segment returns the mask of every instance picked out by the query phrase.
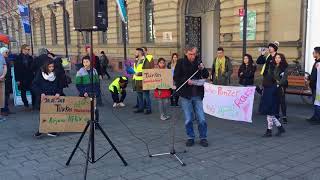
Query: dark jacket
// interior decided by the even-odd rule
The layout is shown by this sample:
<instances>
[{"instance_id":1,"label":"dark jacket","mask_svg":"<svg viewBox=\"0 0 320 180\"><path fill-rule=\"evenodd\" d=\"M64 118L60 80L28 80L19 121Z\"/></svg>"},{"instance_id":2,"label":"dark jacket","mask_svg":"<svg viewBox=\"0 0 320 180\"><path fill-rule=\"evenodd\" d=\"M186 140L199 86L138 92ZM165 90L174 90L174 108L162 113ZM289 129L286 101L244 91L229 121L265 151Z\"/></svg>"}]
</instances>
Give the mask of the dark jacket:
<instances>
[{"instance_id":1,"label":"dark jacket","mask_svg":"<svg viewBox=\"0 0 320 180\"><path fill-rule=\"evenodd\" d=\"M253 85L254 83L254 78L256 70L256 65L252 64L253 65L248 65L248 66L244 64L242 64L239 68L238 74L239 80L239 84L246 86L249 85ZM244 73L241 75L239 74Z\"/></svg>"},{"instance_id":2,"label":"dark jacket","mask_svg":"<svg viewBox=\"0 0 320 180\"><path fill-rule=\"evenodd\" d=\"M67 77L66 73L62 64L62 59L59 57L57 57L55 58L54 59L55 73L57 77L57 78L59 81L59 87L62 89L68 87L68 84L72 82L67 82L70 80L66 79L70 77Z\"/></svg>"},{"instance_id":3,"label":"dark jacket","mask_svg":"<svg viewBox=\"0 0 320 180\"><path fill-rule=\"evenodd\" d=\"M269 71L273 71L274 67L275 67L275 63L273 62L275 62L274 58L276 55L276 53L274 57L272 57L272 55L267 56L267 57L263 55L260 55L257 60L256 63L262 65L266 64L265 70L264 71L263 76L266 76L267 75Z\"/></svg>"},{"instance_id":4,"label":"dark jacket","mask_svg":"<svg viewBox=\"0 0 320 180\"><path fill-rule=\"evenodd\" d=\"M41 71L42 66L50 60L50 59L47 54L43 54L35 58L34 59L32 66L33 71L37 74L38 72L42 72Z\"/></svg>"},{"instance_id":5,"label":"dark jacket","mask_svg":"<svg viewBox=\"0 0 320 180\"><path fill-rule=\"evenodd\" d=\"M6 88L5 92L9 94L13 93L12 92L12 82L11 67L12 67L9 58L5 58L6 63L7 67L7 73L5 77L5 90Z\"/></svg>"},{"instance_id":6,"label":"dark jacket","mask_svg":"<svg viewBox=\"0 0 320 180\"><path fill-rule=\"evenodd\" d=\"M277 96L279 96L278 89L276 84L273 85L269 87L264 87L262 92L262 96L260 101L259 112L264 115L279 115L279 99L281 99Z\"/></svg>"},{"instance_id":7,"label":"dark jacket","mask_svg":"<svg viewBox=\"0 0 320 180\"><path fill-rule=\"evenodd\" d=\"M35 74L33 67L33 58L29 55L23 55L22 53L18 55L14 63L15 78L17 82L20 82L21 84L19 87L19 89L30 90L32 85L32 82L34 78Z\"/></svg>"},{"instance_id":8,"label":"dark jacket","mask_svg":"<svg viewBox=\"0 0 320 180\"><path fill-rule=\"evenodd\" d=\"M196 59L194 62L190 62L187 58L186 56L183 58L178 60L177 64L176 64L174 72L174 76L173 78L175 82L177 87L179 87L188 79L198 70L199 60ZM204 96L204 87L202 86L196 86L185 84L180 90L178 93L179 96L186 98L190 98L194 96L200 96L202 99ZM199 72L191 79L196 80L201 79L205 79L209 77L209 73L207 69L199 70Z\"/></svg>"},{"instance_id":9,"label":"dark jacket","mask_svg":"<svg viewBox=\"0 0 320 180\"><path fill-rule=\"evenodd\" d=\"M288 73L287 68L281 69L283 68L277 67L275 66L273 71L271 72L270 73L271 77L272 75L273 77L277 82L277 84L281 87L285 87L285 89L288 85Z\"/></svg>"},{"instance_id":10,"label":"dark jacket","mask_svg":"<svg viewBox=\"0 0 320 180\"><path fill-rule=\"evenodd\" d=\"M38 96L42 94L49 95L61 94L62 93L62 89L59 86L59 81L57 78L53 81L49 81L44 79L42 73L43 72L38 72L33 82L32 87L32 91Z\"/></svg>"},{"instance_id":11,"label":"dark jacket","mask_svg":"<svg viewBox=\"0 0 320 180\"><path fill-rule=\"evenodd\" d=\"M316 91L317 77L317 71L316 64L320 62L320 59L316 60L315 61L315 62L312 68L311 75L309 77L310 83L310 87L313 93L314 92Z\"/></svg>"},{"instance_id":12,"label":"dark jacket","mask_svg":"<svg viewBox=\"0 0 320 180\"><path fill-rule=\"evenodd\" d=\"M212 71L211 78L213 82L213 84L220 85L229 85L230 83L230 79L233 72L233 67L231 61L231 59L229 57L225 56L225 61L226 59L225 66L225 72L217 77L215 75L215 66L217 57L213 60Z\"/></svg>"}]
</instances>

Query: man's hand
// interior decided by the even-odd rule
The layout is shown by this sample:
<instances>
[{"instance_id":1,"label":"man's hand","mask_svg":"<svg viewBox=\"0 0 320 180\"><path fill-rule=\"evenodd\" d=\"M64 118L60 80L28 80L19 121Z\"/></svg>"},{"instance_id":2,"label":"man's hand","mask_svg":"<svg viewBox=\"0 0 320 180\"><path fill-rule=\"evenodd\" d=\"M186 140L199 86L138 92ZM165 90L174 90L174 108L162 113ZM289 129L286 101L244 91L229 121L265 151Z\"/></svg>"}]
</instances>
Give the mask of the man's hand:
<instances>
[{"instance_id":1,"label":"man's hand","mask_svg":"<svg viewBox=\"0 0 320 180\"><path fill-rule=\"evenodd\" d=\"M265 48L261 51L261 55L265 55L267 53L267 49Z\"/></svg>"},{"instance_id":2,"label":"man's hand","mask_svg":"<svg viewBox=\"0 0 320 180\"><path fill-rule=\"evenodd\" d=\"M55 93L55 97L57 100L60 96L61 95L57 93L56 95Z\"/></svg>"},{"instance_id":3,"label":"man's hand","mask_svg":"<svg viewBox=\"0 0 320 180\"><path fill-rule=\"evenodd\" d=\"M243 74L243 72L241 72L240 75L241 77Z\"/></svg>"},{"instance_id":4,"label":"man's hand","mask_svg":"<svg viewBox=\"0 0 320 180\"><path fill-rule=\"evenodd\" d=\"M88 93L84 93L84 97L88 97Z\"/></svg>"},{"instance_id":5,"label":"man's hand","mask_svg":"<svg viewBox=\"0 0 320 180\"><path fill-rule=\"evenodd\" d=\"M43 93L41 95L41 101L43 101L43 99L44 99L46 95Z\"/></svg>"},{"instance_id":6,"label":"man's hand","mask_svg":"<svg viewBox=\"0 0 320 180\"><path fill-rule=\"evenodd\" d=\"M206 67L202 64L204 63L199 63L201 64L197 67L201 70L202 70Z\"/></svg>"},{"instance_id":7,"label":"man's hand","mask_svg":"<svg viewBox=\"0 0 320 180\"><path fill-rule=\"evenodd\" d=\"M193 81L192 80L188 80L188 85L193 85Z\"/></svg>"}]
</instances>

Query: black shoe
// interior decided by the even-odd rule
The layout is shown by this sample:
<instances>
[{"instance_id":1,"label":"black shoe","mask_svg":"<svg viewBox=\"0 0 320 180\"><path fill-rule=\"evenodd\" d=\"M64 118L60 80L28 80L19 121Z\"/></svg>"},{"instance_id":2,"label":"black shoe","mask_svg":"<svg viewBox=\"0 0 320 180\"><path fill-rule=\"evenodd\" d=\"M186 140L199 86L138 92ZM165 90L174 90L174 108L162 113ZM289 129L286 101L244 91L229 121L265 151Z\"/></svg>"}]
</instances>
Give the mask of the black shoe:
<instances>
[{"instance_id":1,"label":"black shoe","mask_svg":"<svg viewBox=\"0 0 320 180\"><path fill-rule=\"evenodd\" d=\"M189 147L193 146L194 144L194 139L188 139L186 143L186 146Z\"/></svg>"},{"instance_id":2,"label":"black shoe","mask_svg":"<svg viewBox=\"0 0 320 180\"><path fill-rule=\"evenodd\" d=\"M145 111L141 110L138 110L134 111L134 113L143 113Z\"/></svg>"},{"instance_id":3,"label":"black shoe","mask_svg":"<svg viewBox=\"0 0 320 180\"><path fill-rule=\"evenodd\" d=\"M278 127L278 132L274 135L277 136L281 136L282 133L285 133L285 128L284 130L283 126L279 126L281 127Z\"/></svg>"},{"instance_id":4,"label":"black shoe","mask_svg":"<svg viewBox=\"0 0 320 180\"><path fill-rule=\"evenodd\" d=\"M41 137L42 133L40 133L39 131L37 132L32 136L37 137Z\"/></svg>"},{"instance_id":5,"label":"black shoe","mask_svg":"<svg viewBox=\"0 0 320 180\"><path fill-rule=\"evenodd\" d=\"M207 139L201 139L200 141L200 145L204 147L208 147L209 144L208 143Z\"/></svg>"},{"instance_id":6,"label":"black shoe","mask_svg":"<svg viewBox=\"0 0 320 180\"><path fill-rule=\"evenodd\" d=\"M272 130L271 129L267 129L266 133L261 137L272 137Z\"/></svg>"},{"instance_id":7,"label":"black shoe","mask_svg":"<svg viewBox=\"0 0 320 180\"><path fill-rule=\"evenodd\" d=\"M136 105L132 107L134 108L132 109L137 109L138 107L138 105Z\"/></svg>"},{"instance_id":8,"label":"black shoe","mask_svg":"<svg viewBox=\"0 0 320 180\"><path fill-rule=\"evenodd\" d=\"M143 113L146 115L152 114L152 111L151 110L147 110Z\"/></svg>"},{"instance_id":9,"label":"black shoe","mask_svg":"<svg viewBox=\"0 0 320 180\"><path fill-rule=\"evenodd\" d=\"M285 117L281 118L283 119L283 124L287 124L288 122L287 118Z\"/></svg>"}]
</instances>

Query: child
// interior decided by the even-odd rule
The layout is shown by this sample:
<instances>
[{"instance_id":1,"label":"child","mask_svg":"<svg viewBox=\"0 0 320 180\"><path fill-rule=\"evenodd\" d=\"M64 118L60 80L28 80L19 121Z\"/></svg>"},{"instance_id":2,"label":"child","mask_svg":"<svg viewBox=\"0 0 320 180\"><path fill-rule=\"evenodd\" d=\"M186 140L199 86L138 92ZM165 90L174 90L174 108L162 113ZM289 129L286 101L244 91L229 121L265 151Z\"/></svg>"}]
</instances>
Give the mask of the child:
<instances>
[{"instance_id":1,"label":"child","mask_svg":"<svg viewBox=\"0 0 320 180\"><path fill-rule=\"evenodd\" d=\"M88 56L84 56L82 59L82 61L83 67L77 72L76 77L76 87L79 92L79 96L83 97L87 97L92 94L90 93L95 93L95 95L97 98L97 104L102 103L101 101L101 94L100 87L99 76L96 70L97 69L93 69L93 90L94 92L91 91L91 68L90 57Z\"/></svg>"},{"instance_id":2,"label":"child","mask_svg":"<svg viewBox=\"0 0 320 180\"><path fill-rule=\"evenodd\" d=\"M170 96L171 96L171 93L169 89L156 89L154 92L154 97L157 98L159 103L160 117L161 120L167 120L171 117L167 115L167 108ZM159 70L160 69L165 69L166 67L165 59L163 58L159 58L158 63Z\"/></svg>"},{"instance_id":3,"label":"child","mask_svg":"<svg viewBox=\"0 0 320 180\"><path fill-rule=\"evenodd\" d=\"M240 67L238 72L239 82L240 85L245 86L253 85L254 83L254 77L256 69L256 67L254 63L253 62L252 56L249 54L245 54L244 58L243 56L243 61Z\"/></svg>"},{"instance_id":4,"label":"child","mask_svg":"<svg viewBox=\"0 0 320 180\"><path fill-rule=\"evenodd\" d=\"M50 61L48 58L48 60L43 66L40 72L38 72L33 82L32 86L32 90L36 96L37 98L36 97L37 101L41 96L41 100L46 96L54 96L58 99L62 92L62 88L60 88L59 84L59 80L56 76L55 72L54 71L54 61L50 59ZM42 134L38 131L33 135L36 137L40 137ZM57 136L57 133L48 133L48 136L53 136L53 137Z\"/></svg>"},{"instance_id":5,"label":"child","mask_svg":"<svg viewBox=\"0 0 320 180\"><path fill-rule=\"evenodd\" d=\"M259 112L264 115L267 115L267 124L268 124L266 133L262 136L265 137L272 137L272 127L274 122L277 127L278 131L275 136L280 136L281 134L285 132L285 130L278 119L276 117L278 116L279 112L279 99L276 81L272 76L268 75L266 75L263 80L263 86L262 95L259 108Z\"/></svg>"},{"instance_id":6,"label":"child","mask_svg":"<svg viewBox=\"0 0 320 180\"><path fill-rule=\"evenodd\" d=\"M114 104L113 105L114 108L119 107L125 107L125 104L123 103L126 96L126 88L128 83L128 79L125 77L118 77L109 85L109 89L111 93L113 100ZM119 101L119 95L121 92L121 97Z\"/></svg>"}]
</instances>

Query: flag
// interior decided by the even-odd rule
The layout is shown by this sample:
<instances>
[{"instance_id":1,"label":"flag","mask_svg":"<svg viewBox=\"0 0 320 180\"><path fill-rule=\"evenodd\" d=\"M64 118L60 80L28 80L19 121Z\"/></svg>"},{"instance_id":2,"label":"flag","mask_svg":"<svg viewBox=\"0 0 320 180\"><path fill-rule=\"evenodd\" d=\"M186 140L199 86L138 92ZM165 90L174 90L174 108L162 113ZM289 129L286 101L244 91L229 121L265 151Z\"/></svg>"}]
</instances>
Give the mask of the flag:
<instances>
[{"instance_id":1,"label":"flag","mask_svg":"<svg viewBox=\"0 0 320 180\"><path fill-rule=\"evenodd\" d=\"M126 7L125 2L125 0L116 0L118 6L119 12L120 15L123 22L126 23L127 23L128 20Z\"/></svg>"},{"instance_id":2,"label":"flag","mask_svg":"<svg viewBox=\"0 0 320 180\"><path fill-rule=\"evenodd\" d=\"M21 20L21 22L24 28L25 33L31 33L31 28L29 16L29 10L28 6L24 5L18 5L18 9L20 14Z\"/></svg>"}]
</instances>

